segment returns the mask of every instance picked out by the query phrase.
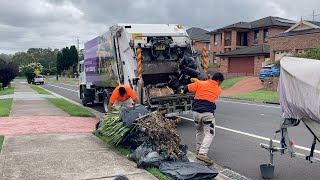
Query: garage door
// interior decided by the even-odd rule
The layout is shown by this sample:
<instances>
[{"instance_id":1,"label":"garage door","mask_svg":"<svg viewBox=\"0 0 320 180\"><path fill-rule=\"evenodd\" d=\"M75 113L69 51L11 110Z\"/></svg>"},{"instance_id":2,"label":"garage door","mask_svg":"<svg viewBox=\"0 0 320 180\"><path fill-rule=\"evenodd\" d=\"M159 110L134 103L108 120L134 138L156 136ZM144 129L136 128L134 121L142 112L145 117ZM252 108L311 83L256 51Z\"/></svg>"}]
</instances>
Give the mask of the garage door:
<instances>
[{"instance_id":1,"label":"garage door","mask_svg":"<svg viewBox=\"0 0 320 180\"><path fill-rule=\"evenodd\" d=\"M229 58L229 73L241 73L250 74L254 74L254 57L238 57L236 58Z\"/></svg>"}]
</instances>

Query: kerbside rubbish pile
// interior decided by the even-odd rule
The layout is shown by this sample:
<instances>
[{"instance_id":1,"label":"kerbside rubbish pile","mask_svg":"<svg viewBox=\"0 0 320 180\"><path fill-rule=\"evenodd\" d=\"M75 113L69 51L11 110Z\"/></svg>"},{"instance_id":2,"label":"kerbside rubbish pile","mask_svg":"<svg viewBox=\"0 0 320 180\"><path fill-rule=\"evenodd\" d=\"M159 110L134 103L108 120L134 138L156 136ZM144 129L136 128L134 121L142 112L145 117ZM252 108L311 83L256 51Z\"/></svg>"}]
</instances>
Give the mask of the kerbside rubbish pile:
<instances>
[{"instance_id":1,"label":"kerbside rubbish pile","mask_svg":"<svg viewBox=\"0 0 320 180\"><path fill-rule=\"evenodd\" d=\"M138 164L136 165L141 168L156 167L166 175L173 179L205 179L217 177L218 172L198 163L190 162L186 155L187 153L187 146L180 144L181 140L177 131L176 125L172 120L164 118L163 115L157 112L149 112L143 105L137 105L134 107L129 107L113 108L112 112L107 114L97 127L95 133L105 137L108 143L115 145L119 145L130 150L131 152L129 158Z\"/></svg>"}]
</instances>

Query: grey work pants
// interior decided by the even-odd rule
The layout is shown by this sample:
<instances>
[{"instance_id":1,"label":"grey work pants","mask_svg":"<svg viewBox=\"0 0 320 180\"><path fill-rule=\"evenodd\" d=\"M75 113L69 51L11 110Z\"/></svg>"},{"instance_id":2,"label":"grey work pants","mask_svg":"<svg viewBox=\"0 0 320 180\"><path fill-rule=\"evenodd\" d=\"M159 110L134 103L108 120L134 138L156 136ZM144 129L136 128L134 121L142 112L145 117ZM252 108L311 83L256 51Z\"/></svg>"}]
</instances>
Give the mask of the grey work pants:
<instances>
[{"instance_id":1,"label":"grey work pants","mask_svg":"<svg viewBox=\"0 0 320 180\"><path fill-rule=\"evenodd\" d=\"M196 130L196 148L198 152L199 150L199 154L207 154L212 141L215 135L215 117L213 113L205 112L207 113L199 113L194 111L193 113L193 117L195 122Z\"/></svg>"}]
</instances>

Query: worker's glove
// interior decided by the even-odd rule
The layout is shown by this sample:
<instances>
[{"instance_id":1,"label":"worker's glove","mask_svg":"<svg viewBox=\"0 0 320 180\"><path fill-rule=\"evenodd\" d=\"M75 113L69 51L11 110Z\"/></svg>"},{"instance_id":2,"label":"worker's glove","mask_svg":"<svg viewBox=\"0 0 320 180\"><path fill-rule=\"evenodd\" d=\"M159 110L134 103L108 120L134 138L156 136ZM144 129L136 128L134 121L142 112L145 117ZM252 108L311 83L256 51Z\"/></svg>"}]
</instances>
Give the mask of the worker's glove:
<instances>
[{"instance_id":1,"label":"worker's glove","mask_svg":"<svg viewBox=\"0 0 320 180\"><path fill-rule=\"evenodd\" d=\"M196 78L192 78L190 79L192 83L199 81L200 80Z\"/></svg>"}]
</instances>

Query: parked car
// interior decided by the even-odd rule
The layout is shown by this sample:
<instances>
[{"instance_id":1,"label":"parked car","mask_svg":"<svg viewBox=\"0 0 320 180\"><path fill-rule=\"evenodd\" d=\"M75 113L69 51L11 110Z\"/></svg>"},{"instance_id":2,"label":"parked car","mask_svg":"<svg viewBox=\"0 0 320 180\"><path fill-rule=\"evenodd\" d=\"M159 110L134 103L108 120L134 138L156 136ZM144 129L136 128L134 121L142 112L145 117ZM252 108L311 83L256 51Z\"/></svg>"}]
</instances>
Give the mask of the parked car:
<instances>
[{"instance_id":1,"label":"parked car","mask_svg":"<svg viewBox=\"0 0 320 180\"><path fill-rule=\"evenodd\" d=\"M36 75L33 82L35 84L44 84L44 76L42 75Z\"/></svg>"},{"instance_id":2,"label":"parked car","mask_svg":"<svg viewBox=\"0 0 320 180\"><path fill-rule=\"evenodd\" d=\"M259 79L262 81L264 81L265 78L268 77L278 76L280 73L280 71L278 67L273 64L270 65L269 65L262 67L262 69L260 71L259 75Z\"/></svg>"}]
</instances>

